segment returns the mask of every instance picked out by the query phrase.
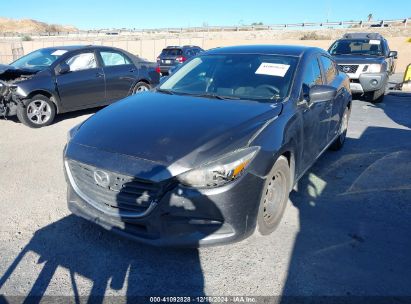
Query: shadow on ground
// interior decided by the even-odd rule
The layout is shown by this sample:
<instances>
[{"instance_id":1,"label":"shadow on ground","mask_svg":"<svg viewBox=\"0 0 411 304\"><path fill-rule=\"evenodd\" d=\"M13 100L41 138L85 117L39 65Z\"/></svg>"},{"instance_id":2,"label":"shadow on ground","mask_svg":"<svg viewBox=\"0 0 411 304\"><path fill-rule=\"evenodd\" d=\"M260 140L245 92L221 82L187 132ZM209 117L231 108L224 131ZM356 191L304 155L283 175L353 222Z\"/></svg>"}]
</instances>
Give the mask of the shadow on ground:
<instances>
[{"instance_id":1,"label":"shadow on ground","mask_svg":"<svg viewBox=\"0 0 411 304\"><path fill-rule=\"evenodd\" d=\"M24 247L0 279L0 289L12 275L23 259L29 253L36 253L39 257L37 264L43 264L42 268L25 299L26 302L40 302L45 295L48 287L58 268L64 268L69 271L72 295L77 303L82 302L85 296L91 303L102 303L106 295L119 290L123 290L118 294L126 294L125 299L129 302L142 301L141 296L204 296L204 280L200 262L198 248L159 248L145 245L122 238L113 233L108 233L101 228L74 215L70 215L36 231L29 243ZM194 218L198 208L205 208L187 200L183 206L171 206L167 209L171 214L162 214L160 207L147 216L153 216L156 212L161 218L166 218L174 224L174 230L178 225L187 224L187 218ZM115 195L115 203L118 208L134 206L140 199L147 200L147 191L140 192L133 188L135 201L131 199L128 184L133 184L130 180ZM220 228L222 224L218 223L211 225L204 225L196 231L192 226L194 242L192 246L198 246L195 240L206 237ZM124 223L110 217L109 221L114 225L108 229L119 232L136 230L136 226L128 219L123 219ZM91 290L87 293L80 292L76 280L77 275L92 282ZM212 201L201 201L212 214L223 221L220 211ZM178 231L173 234L167 231L171 237L178 239ZM171 175L168 171L163 171L167 181ZM164 222L156 221L157 226L165 226Z\"/></svg>"},{"instance_id":2,"label":"shadow on ground","mask_svg":"<svg viewBox=\"0 0 411 304\"><path fill-rule=\"evenodd\" d=\"M287 279L283 291L283 302L288 304L291 296L411 296L411 243L409 235L411 228L411 130L397 128L368 127L358 139L348 138L342 151L326 153L307 173L299 182L298 189L291 193L290 199L299 212L300 231L297 236L290 261ZM411 116L411 104L401 100L386 96L383 104L374 105L383 109L389 117L402 126L410 126Z\"/></svg>"},{"instance_id":3,"label":"shadow on ground","mask_svg":"<svg viewBox=\"0 0 411 304\"><path fill-rule=\"evenodd\" d=\"M70 119L85 115L90 115L94 114L103 108L104 107L100 107L96 108L93 108L81 110L65 113L59 114L57 115L52 123L52 125L57 124L65 120ZM16 123L20 123L20 122L17 117L18 116L9 116L5 119L10 122ZM0 116L0 119L4 119L4 118Z\"/></svg>"},{"instance_id":4,"label":"shadow on ground","mask_svg":"<svg viewBox=\"0 0 411 304\"><path fill-rule=\"evenodd\" d=\"M100 110L104 108L102 107L96 107L98 108L93 108L75 111L61 114L57 115L56 116L54 121L53 124L56 124L60 122L65 120L74 118L85 115L90 115L94 114Z\"/></svg>"},{"instance_id":5,"label":"shadow on ground","mask_svg":"<svg viewBox=\"0 0 411 304\"><path fill-rule=\"evenodd\" d=\"M126 240L104 230L74 215L70 215L37 231L31 240L23 249L0 279L0 288L16 269L27 253L33 252L40 256L37 263L44 264L26 299L43 296L50 282L58 267L66 268L70 273L72 296L79 298L79 290L74 277L78 275L92 281L92 287L88 296L92 298L94 303L102 301L108 287L114 290L120 290L124 288L127 280L127 296L160 295L172 295L203 294L203 277L197 249L161 249Z\"/></svg>"}]
</instances>

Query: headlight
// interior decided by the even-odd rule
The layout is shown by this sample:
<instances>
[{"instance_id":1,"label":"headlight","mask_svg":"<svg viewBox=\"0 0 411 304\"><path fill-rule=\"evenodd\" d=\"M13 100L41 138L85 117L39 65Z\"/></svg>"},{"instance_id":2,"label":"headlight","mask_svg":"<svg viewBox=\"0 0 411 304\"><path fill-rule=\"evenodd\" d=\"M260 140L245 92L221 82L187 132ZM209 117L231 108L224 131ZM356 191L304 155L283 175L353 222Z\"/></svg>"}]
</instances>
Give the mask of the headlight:
<instances>
[{"instance_id":1,"label":"headlight","mask_svg":"<svg viewBox=\"0 0 411 304\"><path fill-rule=\"evenodd\" d=\"M368 67L368 71L366 72L371 73L380 73L382 68L382 65L380 64L370 64Z\"/></svg>"},{"instance_id":2,"label":"headlight","mask_svg":"<svg viewBox=\"0 0 411 304\"><path fill-rule=\"evenodd\" d=\"M199 188L207 188L218 187L223 185L240 177L245 171L248 166L255 156L259 149L258 147L251 147L239 150L238 150L206 164L177 176L178 180L184 185Z\"/></svg>"},{"instance_id":3,"label":"headlight","mask_svg":"<svg viewBox=\"0 0 411 304\"><path fill-rule=\"evenodd\" d=\"M22 97L26 97L27 95L27 93L19 86L13 86L12 89L16 94Z\"/></svg>"}]
</instances>

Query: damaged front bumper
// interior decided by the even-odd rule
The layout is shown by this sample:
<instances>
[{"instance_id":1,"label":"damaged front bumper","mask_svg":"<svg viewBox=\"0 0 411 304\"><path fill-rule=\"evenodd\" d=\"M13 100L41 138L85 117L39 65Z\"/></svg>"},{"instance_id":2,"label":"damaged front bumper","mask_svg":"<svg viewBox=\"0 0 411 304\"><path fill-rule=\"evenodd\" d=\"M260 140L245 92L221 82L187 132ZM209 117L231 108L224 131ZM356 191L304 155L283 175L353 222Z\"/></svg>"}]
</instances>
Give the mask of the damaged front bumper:
<instances>
[{"instance_id":1,"label":"damaged front bumper","mask_svg":"<svg viewBox=\"0 0 411 304\"><path fill-rule=\"evenodd\" d=\"M17 87L16 85L5 83L7 82L0 81L0 116L6 117L7 116L13 116L17 114L17 109L18 105L22 102L22 100L18 94L16 92Z\"/></svg>"}]
</instances>

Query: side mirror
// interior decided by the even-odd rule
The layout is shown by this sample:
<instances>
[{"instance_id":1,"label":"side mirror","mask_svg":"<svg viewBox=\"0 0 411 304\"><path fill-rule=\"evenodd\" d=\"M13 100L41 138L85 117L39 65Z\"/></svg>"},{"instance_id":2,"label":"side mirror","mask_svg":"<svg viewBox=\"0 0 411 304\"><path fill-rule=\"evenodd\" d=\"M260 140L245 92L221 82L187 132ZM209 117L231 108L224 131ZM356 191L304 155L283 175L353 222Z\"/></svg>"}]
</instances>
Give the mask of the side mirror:
<instances>
[{"instance_id":1,"label":"side mirror","mask_svg":"<svg viewBox=\"0 0 411 304\"><path fill-rule=\"evenodd\" d=\"M396 51L390 51L388 55L388 57L394 57L396 60L398 56L398 52Z\"/></svg>"},{"instance_id":2,"label":"side mirror","mask_svg":"<svg viewBox=\"0 0 411 304\"><path fill-rule=\"evenodd\" d=\"M64 62L60 64L57 69L57 73L61 75L70 72L70 66L66 63Z\"/></svg>"},{"instance_id":3,"label":"side mirror","mask_svg":"<svg viewBox=\"0 0 411 304\"><path fill-rule=\"evenodd\" d=\"M331 86L325 85L315 85L310 88L309 95L309 102L313 103L326 101L331 100L335 97L337 93L337 89Z\"/></svg>"}]
</instances>

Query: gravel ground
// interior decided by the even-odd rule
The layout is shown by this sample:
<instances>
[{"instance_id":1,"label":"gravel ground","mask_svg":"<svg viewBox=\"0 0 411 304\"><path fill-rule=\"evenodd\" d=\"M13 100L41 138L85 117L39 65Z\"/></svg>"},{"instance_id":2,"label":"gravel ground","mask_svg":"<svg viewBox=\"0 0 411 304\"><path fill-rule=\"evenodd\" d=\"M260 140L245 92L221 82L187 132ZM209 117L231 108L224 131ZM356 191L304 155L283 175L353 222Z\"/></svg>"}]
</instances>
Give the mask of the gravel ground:
<instances>
[{"instance_id":1,"label":"gravel ground","mask_svg":"<svg viewBox=\"0 0 411 304\"><path fill-rule=\"evenodd\" d=\"M0 253L0 301L14 300L13 296L37 295L94 296L125 295L129 296L146 295L246 295L250 296L294 295L342 296L346 295L379 296L411 296L411 97L389 94L382 103L375 105L359 100L354 101L346 146L340 152L326 152L301 180L297 190L293 191L283 221L276 232L265 238L252 237L242 242L226 246L198 249L162 249L146 246L123 239L70 214L66 206L66 187L62 167L62 152L68 130L95 111L83 111L60 116L54 125L38 130L30 129L12 120L0 120Z\"/></svg>"}]
</instances>

